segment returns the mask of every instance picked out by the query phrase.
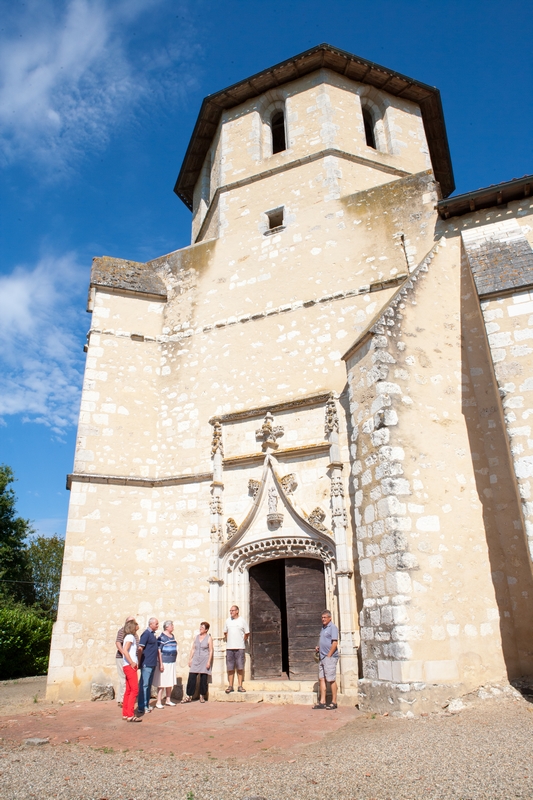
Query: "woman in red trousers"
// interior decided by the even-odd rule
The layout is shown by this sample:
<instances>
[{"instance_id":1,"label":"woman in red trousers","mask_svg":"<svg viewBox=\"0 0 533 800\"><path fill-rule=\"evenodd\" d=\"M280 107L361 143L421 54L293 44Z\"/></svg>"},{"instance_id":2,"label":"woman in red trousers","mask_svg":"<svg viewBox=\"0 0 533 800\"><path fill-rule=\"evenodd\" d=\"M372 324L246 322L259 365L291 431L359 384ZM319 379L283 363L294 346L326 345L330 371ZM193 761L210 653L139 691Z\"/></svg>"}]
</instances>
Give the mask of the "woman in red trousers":
<instances>
[{"instance_id":1,"label":"woman in red trousers","mask_svg":"<svg viewBox=\"0 0 533 800\"><path fill-rule=\"evenodd\" d=\"M123 645L123 669L125 677L126 685L122 708L123 718L126 721L136 723L142 722L141 718L135 716L134 711L134 707L138 692L138 665L136 633L139 627L135 620L129 620L124 627L125 635Z\"/></svg>"}]
</instances>

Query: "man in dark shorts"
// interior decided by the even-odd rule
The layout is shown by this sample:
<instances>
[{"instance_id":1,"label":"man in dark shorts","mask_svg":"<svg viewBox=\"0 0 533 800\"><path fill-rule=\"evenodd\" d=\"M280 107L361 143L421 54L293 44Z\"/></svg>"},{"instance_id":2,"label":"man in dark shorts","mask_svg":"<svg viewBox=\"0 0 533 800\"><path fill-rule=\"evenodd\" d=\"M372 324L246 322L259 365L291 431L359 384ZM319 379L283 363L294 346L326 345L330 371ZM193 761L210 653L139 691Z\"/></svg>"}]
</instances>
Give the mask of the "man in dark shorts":
<instances>
[{"instance_id":1,"label":"man in dark shorts","mask_svg":"<svg viewBox=\"0 0 533 800\"><path fill-rule=\"evenodd\" d=\"M228 694L234 691L234 679L235 671L237 671L238 681L238 692L243 693L246 691L243 686L243 682L245 661L245 644L249 637L249 630L248 625L243 618L239 616L239 608L234 604L230 609L230 616L226 621L224 629L224 638L227 643L226 656L226 663L228 675L228 688L224 691Z\"/></svg>"},{"instance_id":2,"label":"man in dark shorts","mask_svg":"<svg viewBox=\"0 0 533 800\"><path fill-rule=\"evenodd\" d=\"M319 670L320 700L312 708L332 710L337 708L337 694L336 671L339 657L338 646L339 632L337 626L332 623L331 611L325 610L321 614L322 627L318 644L316 650L319 654ZM332 702L326 705L326 695L327 683L331 684Z\"/></svg>"}]
</instances>

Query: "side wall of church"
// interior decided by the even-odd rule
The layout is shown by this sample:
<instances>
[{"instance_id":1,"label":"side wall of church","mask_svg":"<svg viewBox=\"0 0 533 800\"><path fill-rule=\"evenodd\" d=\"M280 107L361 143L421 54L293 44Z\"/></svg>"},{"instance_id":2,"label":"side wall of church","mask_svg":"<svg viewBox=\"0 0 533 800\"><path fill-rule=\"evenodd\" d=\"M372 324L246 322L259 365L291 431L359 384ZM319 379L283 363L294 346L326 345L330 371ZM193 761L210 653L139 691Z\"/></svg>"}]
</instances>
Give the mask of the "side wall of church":
<instances>
[{"instance_id":1,"label":"side wall of church","mask_svg":"<svg viewBox=\"0 0 533 800\"><path fill-rule=\"evenodd\" d=\"M506 269L490 260L495 294L511 273L517 290L481 302L480 268L466 258L459 232L473 230L477 240L495 239L490 228L496 212L479 212L473 219L455 220L436 228L443 237L432 255L412 276L371 330L371 336L347 355L353 425L353 467L360 577L364 600L361 621L363 669L362 703L377 709L392 701L400 711L428 708L448 691L468 691L480 683L531 674L533 616L531 607L532 575L518 493L528 494L520 485L526 439L514 441L515 407L527 416L527 378L508 387L510 402L501 380L512 374L528 376L530 353L517 342L528 337L520 316L527 319L528 294L518 287L528 281L529 245L524 241L514 253L504 253ZM505 236L490 246L501 254L511 228L514 243L531 232L520 212L529 201L496 214L507 219ZM517 211L523 232L515 230ZM517 436L527 437L527 431L518 429ZM496 319L501 328L490 327Z\"/></svg>"}]
</instances>

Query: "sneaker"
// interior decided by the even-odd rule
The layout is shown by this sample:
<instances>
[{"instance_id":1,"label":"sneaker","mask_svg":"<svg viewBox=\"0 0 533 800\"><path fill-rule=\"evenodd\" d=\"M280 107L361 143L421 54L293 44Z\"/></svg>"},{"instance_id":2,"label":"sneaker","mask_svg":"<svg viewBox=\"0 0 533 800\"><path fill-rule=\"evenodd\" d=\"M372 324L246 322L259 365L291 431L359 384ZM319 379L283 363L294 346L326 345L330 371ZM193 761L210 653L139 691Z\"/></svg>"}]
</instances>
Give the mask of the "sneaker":
<instances>
[{"instance_id":1,"label":"sneaker","mask_svg":"<svg viewBox=\"0 0 533 800\"><path fill-rule=\"evenodd\" d=\"M165 706L161 704L157 704L156 703L155 708L159 709L163 709L164 707Z\"/></svg>"},{"instance_id":2,"label":"sneaker","mask_svg":"<svg viewBox=\"0 0 533 800\"><path fill-rule=\"evenodd\" d=\"M172 700L167 699L165 704L169 706L174 706L177 704L171 701Z\"/></svg>"}]
</instances>

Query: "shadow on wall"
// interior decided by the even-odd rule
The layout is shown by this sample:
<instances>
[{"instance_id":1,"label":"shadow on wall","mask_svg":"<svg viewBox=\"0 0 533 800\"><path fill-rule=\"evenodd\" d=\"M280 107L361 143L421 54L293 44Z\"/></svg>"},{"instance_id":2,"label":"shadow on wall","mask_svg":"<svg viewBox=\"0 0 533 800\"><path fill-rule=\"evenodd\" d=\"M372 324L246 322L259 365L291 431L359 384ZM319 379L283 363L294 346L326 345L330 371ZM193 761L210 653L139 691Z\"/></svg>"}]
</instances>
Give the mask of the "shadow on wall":
<instances>
[{"instance_id":1,"label":"shadow on wall","mask_svg":"<svg viewBox=\"0 0 533 800\"><path fill-rule=\"evenodd\" d=\"M533 676L533 577L520 506L520 502L504 422L503 413L479 300L468 263L463 251L461 269L461 298L462 368L463 377L462 406L469 439L478 496L481 502L492 577L499 614L499 623L504 657L509 680L515 680L523 676Z\"/></svg>"},{"instance_id":2,"label":"shadow on wall","mask_svg":"<svg viewBox=\"0 0 533 800\"><path fill-rule=\"evenodd\" d=\"M363 595L361 583L361 577L359 569L359 560L357 543L353 482L350 468L348 495L349 509L348 508L350 526L352 533L352 540L350 543L353 552L354 582L356 598L356 605L357 619L354 624L358 625L359 615L363 607ZM350 411L349 402L348 383L339 398L339 404L343 411L346 422L347 438L349 449L356 445L353 438L354 432ZM361 648L358 647L357 652L358 656L359 678L363 678L363 671L361 653ZM350 460L350 466L355 460L351 455Z\"/></svg>"}]
</instances>

